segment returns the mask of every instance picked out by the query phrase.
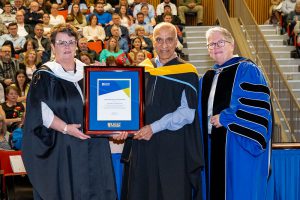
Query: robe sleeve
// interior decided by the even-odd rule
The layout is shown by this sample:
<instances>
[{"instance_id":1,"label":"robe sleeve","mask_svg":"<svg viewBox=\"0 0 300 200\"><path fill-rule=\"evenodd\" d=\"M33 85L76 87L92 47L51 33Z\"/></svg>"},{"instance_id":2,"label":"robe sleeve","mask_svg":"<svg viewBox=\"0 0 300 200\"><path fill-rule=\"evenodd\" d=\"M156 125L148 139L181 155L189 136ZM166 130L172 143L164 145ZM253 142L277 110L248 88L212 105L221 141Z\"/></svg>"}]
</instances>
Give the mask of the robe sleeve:
<instances>
[{"instance_id":1,"label":"robe sleeve","mask_svg":"<svg viewBox=\"0 0 300 200\"><path fill-rule=\"evenodd\" d=\"M42 111L41 102L45 102L50 108L52 107L51 98L55 82L53 76L46 72L40 71L34 74L32 81L27 98L27 105L26 110L28 111L26 116L24 130L23 147L24 155L29 154L41 157L46 157L51 149L55 143L55 139L56 135L54 130L46 128L43 124L42 115Z\"/></svg>"},{"instance_id":2,"label":"robe sleeve","mask_svg":"<svg viewBox=\"0 0 300 200\"><path fill-rule=\"evenodd\" d=\"M267 85L267 83L260 69L252 63L248 62L242 62L239 66L233 88L230 107L224 110L220 114L220 123L228 130L228 134L235 134L238 142L241 146L243 148L251 154L257 156L264 152L266 149L267 144L271 137L272 123L270 96L270 91Z\"/></svg>"}]
</instances>

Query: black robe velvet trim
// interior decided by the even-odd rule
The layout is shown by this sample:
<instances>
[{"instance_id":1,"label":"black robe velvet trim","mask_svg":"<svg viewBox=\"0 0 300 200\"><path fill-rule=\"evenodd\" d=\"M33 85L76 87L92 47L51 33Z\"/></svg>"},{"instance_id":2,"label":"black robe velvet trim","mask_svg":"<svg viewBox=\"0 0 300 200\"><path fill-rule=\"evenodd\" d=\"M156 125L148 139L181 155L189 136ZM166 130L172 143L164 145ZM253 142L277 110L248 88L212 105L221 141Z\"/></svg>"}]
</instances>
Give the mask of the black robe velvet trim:
<instances>
[{"instance_id":1,"label":"black robe velvet trim","mask_svg":"<svg viewBox=\"0 0 300 200\"><path fill-rule=\"evenodd\" d=\"M122 197L131 200L181 200L192 199L192 188L193 190L193 199L202 200L201 183L201 168L203 167L202 148L198 115L196 111L194 122L183 127L176 131L164 130L153 135L150 141L138 140L133 140L130 162L130 167L128 173L126 189L128 189L128 194ZM145 124L150 124L157 120L161 119L165 114L173 112L180 106L182 92L185 91L189 107L197 110L197 93L189 86L157 76L152 76L146 73L145 90ZM198 76L194 73L177 74L169 75L169 77L181 80L189 83L198 90ZM164 66L184 63L180 60L175 58Z\"/></svg>"},{"instance_id":2,"label":"black robe velvet trim","mask_svg":"<svg viewBox=\"0 0 300 200\"><path fill-rule=\"evenodd\" d=\"M242 89L247 91L254 92L259 92L264 93L270 96L270 91L268 87L264 85L260 85L248 83L243 82L245 83L241 83L240 85Z\"/></svg>"},{"instance_id":3,"label":"black robe velvet trim","mask_svg":"<svg viewBox=\"0 0 300 200\"><path fill-rule=\"evenodd\" d=\"M37 194L41 199L50 200L97 200L101 199L110 200L116 200L117 196L115 186L114 176L108 139L104 138L94 138L86 140L81 140L66 134L66 135L44 126L42 121L41 102L45 102L54 113L57 116L69 124L83 124L83 103L79 92L73 83L57 77L45 71L37 71L34 75L28 95L27 100L27 112L24 130L23 143L23 160L30 180ZM82 87L82 78L78 83Z\"/></svg>"},{"instance_id":4,"label":"black robe velvet trim","mask_svg":"<svg viewBox=\"0 0 300 200\"><path fill-rule=\"evenodd\" d=\"M238 117L245 120L253 122L259 124L263 126L268 130L268 120L265 118L261 116L251 113L244 111L240 109L238 111L237 109L236 116Z\"/></svg>"},{"instance_id":5,"label":"black robe velvet trim","mask_svg":"<svg viewBox=\"0 0 300 200\"><path fill-rule=\"evenodd\" d=\"M207 194L210 194L210 199L216 200L220 200L224 199L225 193L225 153L226 133L226 129L223 127L217 128L213 127L210 136L204 133L204 149L205 153L204 155L208 155L208 144L205 142L209 139L206 137L211 137L211 160L209 161L207 156L205 158L205 162L211 164L210 179L210 185L211 191L207 191ZM213 115L217 115L224 109L229 107L231 99L232 89L238 64L227 68L226 68L220 73L218 79L218 83L216 87L215 96L218 97L223 97L221 98L215 98L213 105ZM206 133L208 132L207 126L208 122L207 115L207 110L208 100L215 72L214 70L210 70L204 74L202 85L203 85L202 90L201 100L202 104L202 117L203 132ZM220 166L224 166L224 171L217 170ZM207 176L206 180L207 186L209 183L208 178ZM205 172L208 174L208 171ZM208 170L208 168L205 169Z\"/></svg>"}]
</instances>

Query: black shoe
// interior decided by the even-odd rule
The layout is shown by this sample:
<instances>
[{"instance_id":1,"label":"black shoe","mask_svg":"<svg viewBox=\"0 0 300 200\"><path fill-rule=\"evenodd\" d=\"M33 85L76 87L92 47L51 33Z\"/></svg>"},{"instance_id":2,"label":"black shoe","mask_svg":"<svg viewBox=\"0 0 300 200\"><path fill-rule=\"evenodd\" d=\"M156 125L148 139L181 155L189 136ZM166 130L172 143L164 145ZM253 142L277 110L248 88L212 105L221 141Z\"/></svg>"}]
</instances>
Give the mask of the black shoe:
<instances>
[{"instance_id":1,"label":"black shoe","mask_svg":"<svg viewBox=\"0 0 300 200\"><path fill-rule=\"evenodd\" d=\"M197 23L197 26L202 26L204 24L202 23Z\"/></svg>"}]
</instances>

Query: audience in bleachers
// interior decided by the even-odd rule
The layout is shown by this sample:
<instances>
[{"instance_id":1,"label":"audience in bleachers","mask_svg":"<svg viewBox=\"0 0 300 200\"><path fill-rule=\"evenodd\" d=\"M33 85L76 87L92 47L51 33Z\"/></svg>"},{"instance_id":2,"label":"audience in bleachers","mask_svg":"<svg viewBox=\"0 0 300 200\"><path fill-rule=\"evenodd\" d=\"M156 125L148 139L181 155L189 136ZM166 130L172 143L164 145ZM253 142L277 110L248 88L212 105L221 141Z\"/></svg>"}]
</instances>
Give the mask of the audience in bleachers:
<instances>
[{"instance_id":1,"label":"audience in bleachers","mask_svg":"<svg viewBox=\"0 0 300 200\"><path fill-rule=\"evenodd\" d=\"M128 29L127 27L122 25L121 22L121 18L119 14L118 13L114 13L113 15L112 13L112 21L108 24L110 25L105 26L105 33L107 38L111 37L112 35L111 30L112 26L117 26L119 29L121 37L127 40L129 38L129 34Z\"/></svg>"},{"instance_id":2,"label":"audience in bleachers","mask_svg":"<svg viewBox=\"0 0 300 200\"><path fill-rule=\"evenodd\" d=\"M4 89L14 85L17 89L9 89L13 97L17 102L25 104L25 101L32 75L43 63L56 58L51 52L51 48L49 36L51 32L51 28L57 24L68 22L76 26L81 36L77 43L76 57L87 65L106 65L110 66L121 65L130 65L128 58L130 58L131 65L137 65L148 57L150 58L154 56L152 39L153 27L157 24L163 21L168 21L180 26L181 22L177 14L178 5L173 3L169 0L163 0L160 4L155 7L147 0L46 0L16 0L11 5L9 1L3 0L0 4L0 33L0 103L5 101ZM202 23L203 13L198 10L200 4L200 0L195 4L190 0L182 0L189 11L193 11L201 14L197 16L198 23ZM89 42L101 41L103 48L99 53L88 48ZM61 15L60 10L68 11L68 16ZM179 39L183 37L179 27L177 26ZM5 105L11 106L11 99L2 104ZM1 117L0 119L0 130L1 128ZM0 143L2 138L0 133Z\"/></svg>"},{"instance_id":3,"label":"audience in bleachers","mask_svg":"<svg viewBox=\"0 0 300 200\"><path fill-rule=\"evenodd\" d=\"M144 18L144 14L141 12L140 11L137 15L136 23L131 25L129 30L130 38L132 38L137 36L136 33L136 28L142 26L144 29L144 36L146 36L152 38L153 31L153 27L149 23L145 23Z\"/></svg>"}]
</instances>

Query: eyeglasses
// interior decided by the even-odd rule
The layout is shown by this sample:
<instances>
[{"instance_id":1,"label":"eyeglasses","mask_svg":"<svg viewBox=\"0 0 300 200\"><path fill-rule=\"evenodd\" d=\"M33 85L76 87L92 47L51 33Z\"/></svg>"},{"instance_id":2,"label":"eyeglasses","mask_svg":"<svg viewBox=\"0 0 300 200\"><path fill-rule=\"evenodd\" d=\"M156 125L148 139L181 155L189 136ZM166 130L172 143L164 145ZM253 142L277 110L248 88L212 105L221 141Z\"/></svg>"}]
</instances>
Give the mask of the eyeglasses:
<instances>
[{"instance_id":1,"label":"eyeglasses","mask_svg":"<svg viewBox=\"0 0 300 200\"><path fill-rule=\"evenodd\" d=\"M224 40L219 40L218 42L214 42L210 43L207 45L208 49L214 49L216 47L221 48L219 47L224 47L226 43L227 41L227 43L231 43L231 42Z\"/></svg>"},{"instance_id":2,"label":"eyeglasses","mask_svg":"<svg viewBox=\"0 0 300 200\"><path fill-rule=\"evenodd\" d=\"M77 41L74 40L66 41L59 40L55 42L56 44L57 45L61 47L62 47L65 46L63 47L72 46L70 47L76 46L77 42Z\"/></svg>"}]
</instances>

